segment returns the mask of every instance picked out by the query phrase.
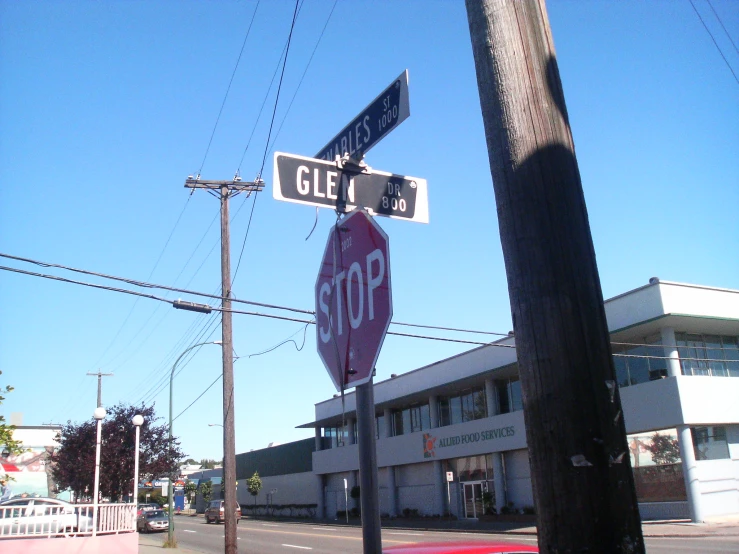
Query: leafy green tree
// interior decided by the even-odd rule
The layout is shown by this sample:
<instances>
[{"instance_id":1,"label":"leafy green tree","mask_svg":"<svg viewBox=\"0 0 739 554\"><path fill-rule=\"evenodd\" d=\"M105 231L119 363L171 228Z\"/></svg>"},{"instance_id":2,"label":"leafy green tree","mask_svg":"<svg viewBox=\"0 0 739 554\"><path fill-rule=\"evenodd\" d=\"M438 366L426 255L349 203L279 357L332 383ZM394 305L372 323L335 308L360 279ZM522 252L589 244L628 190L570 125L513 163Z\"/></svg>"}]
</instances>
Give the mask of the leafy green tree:
<instances>
[{"instance_id":1,"label":"leafy green tree","mask_svg":"<svg viewBox=\"0 0 739 554\"><path fill-rule=\"evenodd\" d=\"M211 459L202 459L200 462L201 469L214 469L217 463L215 460Z\"/></svg>"},{"instance_id":2,"label":"leafy green tree","mask_svg":"<svg viewBox=\"0 0 739 554\"><path fill-rule=\"evenodd\" d=\"M651 443L647 447L651 454L653 463L661 465L664 464L672 464L680 461L679 445L677 440L673 439L666 435L661 435L657 432L651 437Z\"/></svg>"},{"instance_id":3,"label":"leafy green tree","mask_svg":"<svg viewBox=\"0 0 739 554\"><path fill-rule=\"evenodd\" d=\"M167 424L155 425L159 418L155 414L154 406L127 406L119 404L110 408L102 424L101 439L100 488L102 496L117 500L129 495L133 490L133 480L135 449L135 428L132 422L133 415L140 414L145 418L140 430L140 449L139 472L144 480L172 474L177 471L178 463L184 456L179 447L179 440L173 436L170 443ZM96 420L91 420L80 424L66 423L57 438L61 445L52 456L53 474L60 490L70 489L78 496L90 496L94 488L95 453L96 449Z\"/></svg>"},{"instance_id":4,"label":"leafy green tree","mask_svg":"<svg viewBox=\"0 0 739 554\"><path fill-rule=\"evenodd\" d=\"M189 458L183 462L181 463L184 465L198 465L198 462L195 460L191 458Z\"/></svg>"},{"instance_id":5,"label":"leafy green tree","mask_svg":"<svg viewBox=\"0 0 739 554\"><path fill-rule=\"evenodd\" d=\"M19 441L13 439L13 434L15 426L6 424L4 416L0 414L0 450L7 450L8 455L15 454L20 454L23 450ZM7 482L14 479L2 471L0 474L0 484L4 492ZM3 388L0 388L0 406L5 399L4 395L14 390L14 387L7 385Z\"/></svg>"},{"instance_id":6,"label":"leafy green tree","mask_svg":"<svg viewBox=\"0 0 739 554\"><path fill-rule=\"evenodd\" d=\"M197 485L192 481L188 479L185 483L184 487L184 491L187 498L189 504L192 504L193 497L197 491Z\"/></svg>"},{"instance_id":7,"label":"leafy green tree","mask_svg":"<svg viewBox=\"0 0 739 554\"><path fill-rule=\"evenodd\" d=\"M198 488L199 488L200 493L203 498L205 503L208 504L210 501L212 496L213 486L211 481L201 481Z\"/></svg>"},{"instance_id":8,"label":"leafy green tree","mask_svg":"<svg viewBox=\"0 0 739 554\"><path fill-rule=\"evenodd\" d=\"M246 482L248 491L255 499L255 506L256 502L257 496L262 488L262 482L257 471L255 471L252 477L248 478Z\"/></svg>"}]
</instances>

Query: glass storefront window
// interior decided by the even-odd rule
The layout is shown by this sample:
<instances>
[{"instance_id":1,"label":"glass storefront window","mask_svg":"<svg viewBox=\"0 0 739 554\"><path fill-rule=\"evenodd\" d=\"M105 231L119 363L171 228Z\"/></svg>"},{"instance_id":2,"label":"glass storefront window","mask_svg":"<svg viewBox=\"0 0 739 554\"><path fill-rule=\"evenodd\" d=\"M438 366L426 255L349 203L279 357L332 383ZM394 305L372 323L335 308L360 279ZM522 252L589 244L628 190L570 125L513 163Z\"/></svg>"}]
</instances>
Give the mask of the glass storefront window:
<instances>
[{"instance_id":1,"label":"glass storefront window","mask_svg":"<svg viewBox=\"0 0 739 554\"><path fill-rule=\"evenodd\" d=\"M618 386L623 387L638 384L667 377L667 361L660 337L656 336L643 339L644 345L621 345L615 344L613 358Z\"/></svg>"},{"instance_id":2,"label":"glass storefront window","mask_svg":"<svg viewBox=\"0 0 739 554\"><path fill-rule=\"evenodd\" d=\"M393 436L422 431L430 428L430 411L429 404L422 404L399 410L392 412L393 421Z\"/></svg>"},{"instance_id":3,"label":"glass storefront window","mask_svg":"<svg viewBox=\"0 0 739 554\"><path fill-rule=\"evenodd\" d=\"M518 411L523 409L521 388L519 378L515 378L496 382L496 388L498 396L500 414Z\"/></svg>"},{"instance_id":4,"label":"glass storefront window","mask_svg":"<svg viewBox=\"0 0 739 554\"><path fill-rule=\"evenodd\" d=\"M466 391L458 395L450 397L442 397L438 399L439 413L439 426L446 426L487 417L487 409L484 388L478 388Z\"/></svg>"},{"instance_id":5,"label":"glass storefront window","mask_svg":"<svg viewBox=\"0 0 739 554\"><path fill-rule=\"evenodd\" d=\"M739 347L737 337L731 336L705 335L681 333L676 335L678 350L681 361L682 373L686 375L701 375L723 377L739 377Z\"/></svg>"},{"instance_id":6,"label":"glass storefront window","mask_svg":"<svg viewBox=\"0 0 739 554\"><path fill-rule=\"evenodd\" d=\"M687 499L676 429L666 429L660 431L630 435L627 436L627 440L636 489L637 497L640 502L662 502L683 501Z\"/></svg>"},{"instance_id":7,"label":"glass storefront window","mask_svg":"<svg viewBox=\"0 0 739 554\"><path fill-rule=\"evenodd\" d=\"M376 416L376 439L378 439L385 436L385 419L384 414Z\"/></svg>"},{"instance_id":8,"label":"glass storefront window","mask_svg":"<svg viewBox=\"0 0 739 554\"><path fill-rule=\"evenodd\" d=\"M729 452L725 426L708 426L706 427L697 427L691 428L691 432L693 440L696 460L708 460L729 459Z\"/></svg>"}]
</instances>

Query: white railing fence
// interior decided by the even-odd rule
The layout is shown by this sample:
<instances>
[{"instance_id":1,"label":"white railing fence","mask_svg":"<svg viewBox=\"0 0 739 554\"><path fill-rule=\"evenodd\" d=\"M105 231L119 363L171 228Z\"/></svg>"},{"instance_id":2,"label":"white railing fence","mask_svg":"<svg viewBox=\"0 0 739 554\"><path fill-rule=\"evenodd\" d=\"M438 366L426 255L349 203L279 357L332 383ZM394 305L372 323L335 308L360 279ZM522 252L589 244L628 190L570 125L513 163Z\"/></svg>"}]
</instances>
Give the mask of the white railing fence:
<instances>
[{"instance_id":1,"label":"white railing fence","mask_svg":"<svg viewBox=\"0 0 739 554\"><path fill-rule=\"evenodd\" d=\"M31 504L0 507L0 539L30 536L89 536L132 532L136 530L136 504L98 504L97 521L97 529L93 528L94 504L75 504L61 505L44 503L35 499Z\"/></svg>"}]
</instances>

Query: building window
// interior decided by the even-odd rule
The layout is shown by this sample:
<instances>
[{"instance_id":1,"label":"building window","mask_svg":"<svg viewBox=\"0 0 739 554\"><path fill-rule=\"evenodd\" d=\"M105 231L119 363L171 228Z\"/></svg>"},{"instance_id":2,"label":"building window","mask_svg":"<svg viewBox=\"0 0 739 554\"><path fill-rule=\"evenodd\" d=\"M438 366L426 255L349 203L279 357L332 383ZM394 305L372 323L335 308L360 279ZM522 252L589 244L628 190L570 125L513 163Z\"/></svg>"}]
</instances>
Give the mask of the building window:
<instances>
[{"instance_id":1,"label":"building window","mask_svg":"<svg viewBox=\"0 0 739 554\"><path fill-rule=\"evenodd\" d=\"M439 426L444 426L456 424L483 418L487 416L487 409L484 388L478 388L466 391L458 395L449 397L440 397L438 401L439 409Z\"/></svg>"},{"instance_id":2,"label":"building window","mask_svg":"<svg viewBox=\"0 0 739 554\"><path fill-rule=\"evenodd\" d=\"M385 418L383 414L376 416L376 439L379 439L385 437Z\"/></svg>"},{"instance_id":3,"label":"building window","mask_svg":"<svg viewBox=\"0 0 739 554\"><path fill-rule=\"evenodd\" d=\"M347 444L347 433L345 427L337 426L335 427L325 427L323 433L324 440L323 443L323 448L334 448L343 446Z\"/></svg>"},{"instance_id":4,"label":"building window","mask_svg":"<svg viewBox=\"0 0 739 554\"><path fill-rule=\"evenodd\" d=\"M393 436L398 436L403 434L414 433L431 428L430 419L430 414L429 403L409 407L401 410L396 410L392 412L392 424Z\"/></svg>"},{"instance_id":5,"label":"building window","mask_svg":"<svg viewBox=\"0 0 739 554\"><path fill-rule=\"evenodd\" d=\"M510 412L519 411L523 409L520 381L517 377L506 380L502 380L496 381L496 388L499 404L499 409L501 414Z\"/></svg>"},{"instance_id":6,"label":"building window","mask_svg":"<svg viewBox=\"0 0 739 554\"><path fill-rule=\"evenodd\" d=\"M682 374L689 375L720 376L739 377L739 344L737 337L729 336L705 335L680 333L676 335L679 356L681 361Z\"/></svg>"},{"instance_id":7,"label":"building window","mask_svg":"<svg viewBox=\"0 0 739 554\"><path fill-rule=\"evenodd\" d=\"M706 460L729 459L729 451L725 426L712 426L710 427L697 427L691 428L696 460Z\"/></svg>"},{"instance_id":8,"label":"building window","mask_svg":"<svg viewBox=\"0 0 739 554\"><path fill-rule=\"evenodd\" d=\"M660 336L642 339L645 344L636 346L630 345L621 345L615 344L613 358L617 381L620 387L624 387L667 377L667 362Z\"/></svg>"}]
</instances>

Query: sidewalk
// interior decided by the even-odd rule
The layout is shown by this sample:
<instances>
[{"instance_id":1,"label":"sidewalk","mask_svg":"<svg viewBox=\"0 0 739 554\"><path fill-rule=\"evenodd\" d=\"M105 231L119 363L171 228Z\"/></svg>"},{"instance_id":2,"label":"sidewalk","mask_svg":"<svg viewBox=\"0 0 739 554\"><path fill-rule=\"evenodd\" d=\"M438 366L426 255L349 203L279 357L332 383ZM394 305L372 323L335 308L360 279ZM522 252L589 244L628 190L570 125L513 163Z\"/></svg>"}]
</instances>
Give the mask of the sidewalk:
<instances>
[{"instance_id":1,"label":"sidewalk","mask_svg":"<svg viewBox=\"0 0 739 554\"><path fill-rule=\"evenodd\" d=\"M144 534L139 534L139 554L201 554L196 551L180 547L164 549L162 547L162 538Z\"/></svg>"}]
</instances>

